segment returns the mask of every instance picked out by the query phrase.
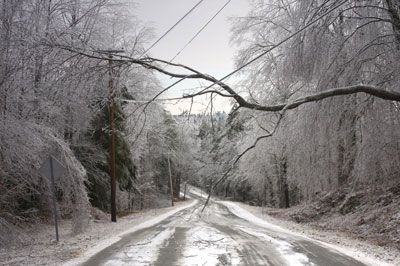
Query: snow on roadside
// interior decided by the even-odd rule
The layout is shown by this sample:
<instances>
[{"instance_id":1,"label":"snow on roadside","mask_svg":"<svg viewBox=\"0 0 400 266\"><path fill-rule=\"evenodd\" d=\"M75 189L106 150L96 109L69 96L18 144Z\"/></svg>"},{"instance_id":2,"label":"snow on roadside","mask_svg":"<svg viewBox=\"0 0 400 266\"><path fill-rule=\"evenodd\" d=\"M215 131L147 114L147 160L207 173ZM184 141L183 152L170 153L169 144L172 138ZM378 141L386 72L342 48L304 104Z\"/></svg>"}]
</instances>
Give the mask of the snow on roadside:
<instances>
[{"instance_id":1,"label":"snow on roadside","mask_svg":"<svg viewBox=\"0 0 400 266\"><path fill-rule=\"evenodd\" d=\"M302 236L302 235L294 233L291 231L279 226L275 225L264 220L254 215L248 211L237 205L236 203L228 201L218 201L218 203L220 203L227 207L232 213L239 217L251 222L252 223L262 227L265 227L280 232L293 235Z\"/></svg>"},{"instance_id":2,"label":"snow on roadside","mask_svg":"<svg viewBox=\"0 0 400 266\"><path fill-rule=\"evenodd\" d=\"M353 245L349 244L344 240L339 242L335 238L335 244L324 242L329 240L324 233L324 241L320 239L311 238L310 235L315 236L309 232L312 230L305 232L308 228L302 227L300 231L295 228L291 227L290 230L283 228L289 223L286 221L282 221L263 215L263 219L255 215L246 209L252 210L252 212L257 213L249 206L244 204L231 202L227 201L218 201L225 206L234 214L246 220L259 226L286 233L294 236L301 237L308 240L316 242L321 245L356 259L362 262L367 265L376 266L388 266L399 265L397 262L393 263L388 263L374 257L373 256L373 250L368 250L370 251L356 249ZM269 221L264 220L266 217ZM292 231L296 230L297 232Z\"/></svg>"},{"instance_id":3,"label":"snow on roadside","mask_svg":"<svg viewBox=\"0 0 400 266\"><path fill-rule=\"evenodd\" d=\"M177 208L175 208L168 212L160 215L142 223L127 230L114 237L112 237L102 241L92 248L88 250L81 256L75 259L64 264L64 266L70 266L80 264L87 260L94 255L105 248L119 241L124 235L132 233L141 229L147 228L152 226L158 223L180 211L191 207L195 205L199 201L195 200L191 204L182 206Z\"/></svg>"},{"instance_id":4,"label":"snow on roadside","mask_svg":"<svg viewBox=\"0 0 400 266\"><path fill-rule=\"evenodd\" d=\"M192 186L188 186L188 193L191 193L202 198L207 199L208 195L208 194L203 191L202 190Z\"/></svg>"},{"instance_id":5,"label":"snow on roadside","mask_svg":"<svg viewBox=\"0 0 400 266\"><path fill-rule=\"evenodd\" d=\"M246 227L240 226L239 229L244 232L251 235L261 238L273 244L278 252L282 254L282 258L285 259L289 266L302 266L306 265L311 266L316 264L311 263L308 257L305 255L301 253L295 252L295 248L289 243L285 241L276 239L265 234L254 230L254 229Z\"/></svg>"},{"instance_id":6,"label":"snow on roadside","mask_svg":"<svg viewBox=\"0 0 400 266\"><path fill-rule=\"evenodd\" d=\"M196 266L200 265L204 266L227 265L240 265L240 258L235 246L231 245L235 242L228 236L220 233L221 232L214 228L206 226L196 227L191 229L186 233L187 237L185 247L183 251L183 257L179 265L192 266Z\"/></svg>"},{"instance_id":7,"label":"snow on roadside","mask_svg":"<svg viewBox=\"0 0 400 266\"><path fill-rule=\"evenodd\" d=\"M110 258L104 265L107 266L117 266L128 265L143 266L152 265L157 259L159 253L160 247L175 233L175 228L172 229L166 228L162 231L156 232L153 234L148 236L143 240L133 245L128 246L123 248L123 250Z\"/></svg>"}]
</instances>

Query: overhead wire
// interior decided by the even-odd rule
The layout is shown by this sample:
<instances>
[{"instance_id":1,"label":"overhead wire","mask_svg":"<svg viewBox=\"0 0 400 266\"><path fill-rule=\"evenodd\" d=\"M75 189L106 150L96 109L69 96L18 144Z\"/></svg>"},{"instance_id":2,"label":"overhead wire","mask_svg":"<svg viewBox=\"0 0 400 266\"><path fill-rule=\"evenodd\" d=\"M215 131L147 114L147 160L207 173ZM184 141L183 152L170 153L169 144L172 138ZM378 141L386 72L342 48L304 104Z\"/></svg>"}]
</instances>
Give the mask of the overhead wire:
<instances>
[{"instance_id":1,"label":"overhead wire","mask_svg":"<svg viewBox=\"0 0 400 266\"><path fill-rule=\"evenodd\" d=\"M200 0L197 4L192 7L187 13L185 13L183 17L182 17L172 26L161 36L148 48L144 51L140 57L141 57L147 53L150 50L157 44L167 35L181 22L191 13L203 2L204 2L204 0Z\"/></svg>"},{"instance_id":2,"label":"overhead wire","mask_svg":"<svg viewBox=\"0 0 400 266\"><path fill-rule=\"evenodd\" d=\"M187 48L204 30L217 16L221 13L232 0L228 0L210 19L203 25L189 41L183 46L173 58L169 60L169 63L171 63Z\"/></svg>"},{"instance_id":3,"label":"overhead wire","mask_svg":"<svg viewBox=\"0 0 400 266\"><path fill-rule=\"evenodd\" d=\"M344 0L340 2L340 3L316 18L298 30L282 40L269 49L263 52L257 56L241 66L231 72L200 91L200 93L203 92L212 87L216 84L225 80L238 72L256 61L268 53L275 49L295 36L307 29L314 24L327 15L331 13L340 7L348 1L349 0ZM170 89L186 78L181 79L177 81L179 82L172 84L162 91L163 92L164 92L168 89ZM200 1L195 7L201 3L203 1Z\"/></svg>"},{"instance_id":4,"label":"overhead wire","mask_svg":"<svg viewBox=\"0 0 400 266\"><path fill-rule=\"evenodd\" d=\"M298 34L302 32L317 22L324 17L340 7L348 1L349 0L344 0L337 5L313 20L303 27L290 35L279 42L269 49L268 49L249 61L231 72L213 83L202 90L201 92L206 90L212 87L216 84L225 80L238 72L256 61L265 55L278 47L292 38Z\"/></svg>"},{"instance_id":5,"label":"overhead wire","mask_svg":"<svg viewBox=\"0 0 400 266\"><path fill-rule=\"evenodd\" d=\"M182 47L179 51L169 62L173 62L183 51L185 49L193 42L208 25L219 15L232 0L228 0L216 13L212 16L202 28L198 30L194 36Z\"/></svg>"}]
</instances>

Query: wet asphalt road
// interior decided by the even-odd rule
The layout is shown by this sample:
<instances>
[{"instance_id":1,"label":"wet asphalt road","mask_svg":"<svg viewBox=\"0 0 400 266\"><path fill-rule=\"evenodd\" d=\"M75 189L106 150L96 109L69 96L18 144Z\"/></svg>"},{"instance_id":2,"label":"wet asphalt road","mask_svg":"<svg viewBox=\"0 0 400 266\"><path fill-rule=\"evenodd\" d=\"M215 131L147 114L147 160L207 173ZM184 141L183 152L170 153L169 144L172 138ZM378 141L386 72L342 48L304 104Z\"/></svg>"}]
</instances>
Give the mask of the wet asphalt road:
<instances>
[{"instance_id":1,"label":"wet asphalt road","mask_svg":"<svg viewBox=\"0 0 400 266\"><path fill-rule=\"evenodd\" d=\"M211 202L204 212L200 212L204 199L191 194L191 196L199 201L195 206L181 211L173 215L154 226L134 232L125 236L118 242L99 252L82 265L90 265L157 265L161 266L176 265L271 265L275 266L290 265L352 266L360 266L364 264L352 258L323 246L313 241L302 238L298 236L268 228L258 226L233 214L223 205L216 202Z\"/></svg>"}]
</instances>

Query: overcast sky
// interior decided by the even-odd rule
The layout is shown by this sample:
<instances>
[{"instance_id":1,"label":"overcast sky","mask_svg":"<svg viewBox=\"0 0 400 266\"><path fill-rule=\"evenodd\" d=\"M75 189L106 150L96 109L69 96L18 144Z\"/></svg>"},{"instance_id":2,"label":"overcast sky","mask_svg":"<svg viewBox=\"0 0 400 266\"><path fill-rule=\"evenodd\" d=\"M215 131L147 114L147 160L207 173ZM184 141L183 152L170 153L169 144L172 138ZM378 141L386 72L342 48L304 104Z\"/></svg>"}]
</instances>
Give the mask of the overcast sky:
<instances>
[{"instance_id":1,"label":"overcast sky","mask_svg":"<svg viewBox=\"0 0 400 266\"><path fill-rule=\"evenodd\" d=\"M230 44L230 32L231 24L229 20L230 17L243 16L248 12L248 0L232 0L226 7L188 47L173 61L177 63L182 63L219 78L225 75L234 69L234 61L235 47ZM150 53L153 57L170 60L196 33L228 0L204 0L199 6L151 50ZM200 0L134 0L138 5L136 11L136 16L148 25L152 26L155 30L156 40L184 15L188 11ZM197 82L187 82L182 86L177 87L164 96L163 98L181 96L183 91L192 87L200 86ZM179 113L188 107L189 103L181 103L177 104L165 106L174 114ZM229 109L226 102L222 101L218 101L217 105L219 109ZM174 81L167 78L162 78L162 82L165 87ZM200 112L201 106L196 106L195 110Z\"/></svg>"}]
</instances>

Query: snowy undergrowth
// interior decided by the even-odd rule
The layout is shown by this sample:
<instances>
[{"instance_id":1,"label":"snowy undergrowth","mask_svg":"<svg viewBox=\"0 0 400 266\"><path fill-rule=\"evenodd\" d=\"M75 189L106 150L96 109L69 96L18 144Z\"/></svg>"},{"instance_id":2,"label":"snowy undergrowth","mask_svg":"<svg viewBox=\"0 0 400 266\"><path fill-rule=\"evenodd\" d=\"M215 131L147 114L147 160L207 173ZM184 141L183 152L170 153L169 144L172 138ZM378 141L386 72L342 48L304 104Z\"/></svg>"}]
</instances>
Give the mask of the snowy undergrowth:
<instances>
[{"instance_id":1,"label":"snowy undergrowth","mask_svg":"<svg viewBox=\"0 0 400 266\"><path fill-rule=\"evenodd\" d=\"M0 188L2 187L0 199L0 246L14 244L14 240L26 237L19 234L24 227L28 226L43 216L49 217L52 209L52 184L51 179L40 172L40 168L43 162L51 155L57 158L64 166L63 176L56 176L54 181L59 201L58 209L61 216L72 216L73 224L71 230L75 233L81 233L86 229L89 216L90 205L85 186L86 178L86 171L81 164L75 157L68 144L57 131L49 127L30 121L19 120L13 117L7 117L0 125L0 148L1 152L0 179Z\"/></svg>"},{"instance_id":2,"label":"snowy undergrowth","mask_svg":"<svg viewBox=\"0 0 400 266\"><path fill-rule=\"evenodd\" d=\"M350 191L343 189L326 193L321 195L311 202L307 202L289 209L273 211L270 215L275 215L301 223L306 223L314 225L324 230L330 230L341 231L350 235L356 238L365 240L373 244L384 247L391 247L400 251L400 181L395 182L386 182L354 191Z\"/></svg>"}]
</instances>

